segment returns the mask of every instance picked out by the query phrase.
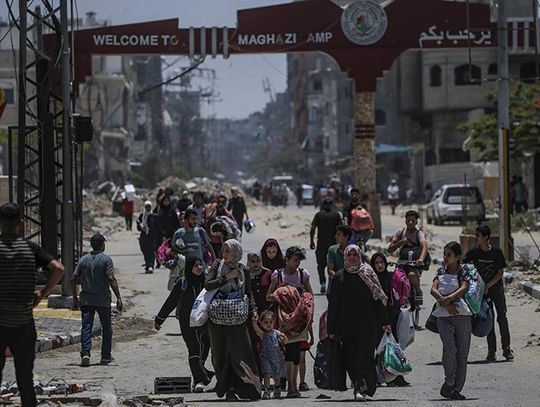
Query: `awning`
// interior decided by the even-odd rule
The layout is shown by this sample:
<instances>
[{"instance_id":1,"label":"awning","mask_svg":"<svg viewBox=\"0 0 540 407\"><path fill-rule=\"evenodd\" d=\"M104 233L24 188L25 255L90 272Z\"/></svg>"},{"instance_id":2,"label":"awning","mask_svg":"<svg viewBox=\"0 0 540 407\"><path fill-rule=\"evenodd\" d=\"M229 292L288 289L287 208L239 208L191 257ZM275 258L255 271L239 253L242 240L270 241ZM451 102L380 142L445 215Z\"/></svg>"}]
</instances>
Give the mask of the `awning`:
<instances>
[{"instance_id":1,"label":"awning","mask_svg":"<svg viewBox=\"0 0 540 407\"><path fill-rule=\"evenodd\" d=\"M397 153L408 153L413 151L413 148L410 146L398 145L384 144L380 144L377 146L375 146L375 154Z\"/></svg>"}]
</instances>

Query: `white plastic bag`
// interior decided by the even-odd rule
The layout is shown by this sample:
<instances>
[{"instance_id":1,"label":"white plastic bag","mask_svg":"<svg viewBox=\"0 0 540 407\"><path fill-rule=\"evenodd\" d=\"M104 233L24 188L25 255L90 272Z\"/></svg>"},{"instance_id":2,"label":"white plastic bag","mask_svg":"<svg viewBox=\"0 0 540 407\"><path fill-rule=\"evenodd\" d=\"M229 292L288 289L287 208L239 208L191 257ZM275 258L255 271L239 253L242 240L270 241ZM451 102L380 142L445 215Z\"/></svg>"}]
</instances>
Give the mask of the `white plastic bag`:
<instances>
[{"instance_id":1,"label":"white plastic bag","mask_svg":"<svg viewBox=\"0 0 540 407\"><path fill-rule=\"evenodd\" d=\"M414 342L415 333L414 320L412 314L409 307L404 307L400 309L400 316L399 314L396 330L397 330L396 335L400 345L404 351L408 346Z\"/></svg>"},{"instance_id":2,"label":"white plastic bag","mask_svg":"<svg viewBox=\"0 0 540 407\"><path fill-rule=\"evenodd\" d=\"M212 290L208 291L204 288L199 294L193 304L192 309L190 315L190 327L198 327L203 326L207 322L209 315L208 313L210 304L217 292L217 289Z\"/></svg>"},{"instance_id":3,"label":"white plastic bag","mask_svg":"<svg viewBox=\"0 0 540 407\"><path fill-rule=\"evenodd\" d=\"M391 382L396 379L397 375L390 372L385 368L384 360L386 347L389 342L389 336L385 333L384 333L378 346L376 350L375 355L376 371L379 382L383 383L387 383Z\"/></svg>"}]
</instances>

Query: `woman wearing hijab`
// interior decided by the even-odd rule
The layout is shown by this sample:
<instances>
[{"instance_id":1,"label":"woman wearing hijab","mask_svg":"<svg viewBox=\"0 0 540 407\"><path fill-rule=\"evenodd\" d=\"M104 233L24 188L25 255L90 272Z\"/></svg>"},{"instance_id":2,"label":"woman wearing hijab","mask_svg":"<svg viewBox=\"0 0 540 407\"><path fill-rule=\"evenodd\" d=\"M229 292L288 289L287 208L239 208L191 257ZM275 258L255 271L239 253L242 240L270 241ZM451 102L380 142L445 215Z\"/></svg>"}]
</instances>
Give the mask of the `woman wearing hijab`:
<instances>
[{"instance_id":1,"label":"woman wearing hijab","mask_svg":"<svg viewBox=\"0 0 540 407\"><path fill-rule=\"evenodd\" d=\"M393 274L388 271L388 262L385 256L381 253L376 252L371 258L370 264L375 273L378 278L384 292L388 298L387 305L387 310L388 320L396 337L396 340L399 340L396 335L397 331L397 326L400 310L400 302L395 299L391 291L390 282ZM410 385L402 376L398 376L387 385L390 387L405 387ZM385 333L383 329L381 328L378 333L376 343L376 347L382 337Z\"/></svg>"},{"instance_id":2,"label":"woman wearing hijab","mask_svg":"<svg viewBox=\"0 0 540 407\"><path fill-rule=\"evenodd\" d=\"M193 258L186 261L184 277L177 281L159 312L155 318L154 325L156 330L160 330L162 325L171 312L176 308L183 339L188 349L189 360L189 364L194 383L193 392L199 393L204 391L204 386L209 384L214 373L205 368L204 365L208 355L210 347L206 325L199 328L190 327L190 314L194 302L204 285L205 278L203 269L203 265L200 259Z\"/></svg>"},{"instance_id":3,"label":"woman wearing hijab","mask_svg":"<svg viewBox=\"0 0 540 407\"><path fill-rule=\"evenodd\" d=\"M253 400L260 399L262 388L246 322L239 325L228 326L215 324L209 319L208 328L212 353L212 360L216 373L216 392L219 398L225 396L228 401L233 401L239 398ZM237 292L247 295L249 302L249 315L247 321L250 321L257 312L251 286L251 281L248 269L240 263L242 256L242 247L238 241L231 239L224 242L222 247L223 253L223 260L215 261L210 267L204 287L208 290L218 289L216 296L231 294Z\"/></svg>"},{"instance_id":4,"label":"woman wearing hijab","mask_svg":"<svg viewBox=\"0 0 540 407\"><path fill-rule=\"evenodd\" d=\"M152 203L148 200L144 202L144 210L139 216L137 222L137 228L140 232L139 241L140 249L144 256L145 268L145 273L153 273L155 258L155 250L157 230L156 219L155 215L152 211Z\"/></svg>"},{"instance_id":5,"label":"woman wearing hijab","mask_svg":"<svg viewBox=\"0 0 540 407\"><path fill-rule=\"evenodd\" d=\"M179 218L175 210L172 206L170 196L165 195L162 199L157 215L159 230L159 234L160 240L165 240L171 238L176 230L180 228L180 223Z\"/></svg>"},{"instance_id":6,"label":"woman wearing hijab","mask_svg":"<svg viewBox=\"0 0 540 407\"><path fill-rule=\"evenodd\" d=\"M334 280L329 300L328 319L328 333L331 338L340 342L344 353L345 366L354 386L353 392L355 401L365 401L367 396L373 396L376 390L377 382L374 359L374 351L378 332L381 325L386 332L391 332L386 309L387 298L375 273L369 264L363 262L360 248L355 245L348 245L344 252L344 269L338 271Z\"/></svg>"},{"instance_id":7,"label":"woman wearing hijab","mask_svg":"<svg viewBox=\"0 0 540 407\"><path fill-rule=\"evenodd\" d=\"M265 241L261 250L262 262L262 266L272 271L284 268L286 262L279 244L276 239L270 238Z\"/></svg>"}]
</instances>

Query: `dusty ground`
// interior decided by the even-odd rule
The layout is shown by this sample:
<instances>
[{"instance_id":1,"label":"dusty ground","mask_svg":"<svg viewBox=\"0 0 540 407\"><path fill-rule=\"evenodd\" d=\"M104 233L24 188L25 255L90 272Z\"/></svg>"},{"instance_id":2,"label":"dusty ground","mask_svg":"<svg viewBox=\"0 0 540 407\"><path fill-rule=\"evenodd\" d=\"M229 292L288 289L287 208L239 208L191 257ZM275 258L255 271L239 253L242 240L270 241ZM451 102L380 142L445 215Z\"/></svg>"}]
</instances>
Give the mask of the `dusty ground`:
<instances>
[{"instance_id":1,"label":"dusty ground","mask_svg":"<svg viewBox=\"0 0 540 407\"><path fill-rule=\"evenodd\" d=\"M93 365L88 368L79 368L79 347L74 346L38 355L35 370L37 377L43 381L60 378L70 382L87 383L92 389L92 394L104 400L103 405L117 405L137 395L152 394L154 378L162 376L189 376L186 348L179 334L178 322L171 317L158 334L152 332L152 319L167 295L166 284L168 273L162 269L151 275L144 274L135 232L120 232L108 243L107 250L114 260L123 294L131 303L115 323L113 355L117 361L107 367L95 364L99 357L99 341L94 342ZM500 361L491 365L484 362L487 350L485 338L473 338L469 361L468 379L463 393L469 397L469 401L459 402L459 406L540 406L540 390L537 379L540 368L540 315L538 302L511 290L512 295L508 295L508 312L516 360L511 363ZM427 331L418 331L414 344L405 351L413 364L414 369L407 379L413 385L405 389L379 388L374 399L378 406L448 406L456 404L441 399L438 393L443 376L441 362L441 345L439 337ZM309 225L314 213L313 207L300 209L290 207L285 210L276 208L252 207L250 213L257 225L255 232L244 237L243 245L246 251L260 248L267 237L279 238L284 248L293 243L307 248L309 244ZM301 399L280 401L286 405L299 406L311 404L331 406L351 399L351 391L341 393L315 389L305 393ZM218 400L214 392L200 395L188 394L184 398L187 405L202 406L227 403ZM403 224L402 218L385 215L383 217L383 234L390 234ZM311 272L314 289L318 292L314 251L308 251L308 258L303 265ZM434 236L442 236L441 240L455 240L452 234L455 227L432 227ZM318 317L326 307L326 298L316 295L315 333L318 331ZM13 368L11 360L5 368L5 379L13 381ZM307 383L313 384L312 361L308 356ZM433 275L433 270L424 274L422 282L426 290ZM330 396L331 400L315 400L320 393ZM258 405L275 405L275 401L260 401ZM426 308L431 309L431 299L427 298ZM131 401L131 405L143 405ZM428 312L423 312L423 321Z\"/></svg>"}]
</instances>

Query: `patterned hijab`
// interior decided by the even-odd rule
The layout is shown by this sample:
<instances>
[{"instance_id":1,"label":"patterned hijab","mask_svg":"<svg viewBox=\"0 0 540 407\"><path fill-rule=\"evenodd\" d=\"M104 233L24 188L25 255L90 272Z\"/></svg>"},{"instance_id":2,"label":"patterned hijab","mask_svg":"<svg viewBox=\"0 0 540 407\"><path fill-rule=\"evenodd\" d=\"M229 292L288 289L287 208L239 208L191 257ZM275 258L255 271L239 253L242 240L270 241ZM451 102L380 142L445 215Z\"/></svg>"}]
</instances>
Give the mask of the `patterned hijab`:
<instances>
[{"instance_id":1,"label":"patterned hijab","mask_svg":"<svg viewBox=\"0 0 540 407\"><path fill-rule=\"evenodd\" d=\"M374 300L380 300L386 307L387 301L387 297L383 290L376 274L369 264L362 262L361 249L356 245L348 245L344 252L345 270L349 273L358 275L370 290ZM348 254L352 252L359 255L349 259Z\"/></svg>"},{"instance_id":2,"label":"patterned hijab","mask_svg":"<svg viewBox=\"0 0 540 407\"><path fill-rule=\"evenodd\" d=\"M234 239L229 239L223 243L223 247L227 247L233 254L234 258L231 263L226 263L225 260L221 260L219 271L219 275L226 275L230 271L234 269L238 269L239 273L238 278L230 280L224 285L219 288L219 291L226 293L242 290L244 289L245 278L242 267L240 263L243 253L241 243Z\"/></svg>"}]
</instances>

